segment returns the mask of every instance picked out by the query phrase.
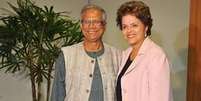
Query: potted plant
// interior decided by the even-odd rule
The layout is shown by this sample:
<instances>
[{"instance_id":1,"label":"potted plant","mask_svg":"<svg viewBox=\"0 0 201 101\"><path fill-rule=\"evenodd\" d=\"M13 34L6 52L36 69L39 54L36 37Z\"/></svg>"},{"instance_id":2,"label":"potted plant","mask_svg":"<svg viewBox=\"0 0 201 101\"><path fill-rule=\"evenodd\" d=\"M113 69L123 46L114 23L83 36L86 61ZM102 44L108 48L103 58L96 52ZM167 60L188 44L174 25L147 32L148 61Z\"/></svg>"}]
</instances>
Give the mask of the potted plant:
<instances>
[{"instance_id":1,"label":"potted plant","mask_svg":"<svg viewBox=\"0 0 201 101\"><path fill-rule=\"evenodd\" d=\"M14 12L8 15L0 17L0 21L3 23L0 26L0 70L5 70L6 73L15 73L20 72L26 75L30 78L31 83L32 95L33 101L41 101L41 96L46 95L46 101L49 101L50 90L51 80L51 74L53 70L53 65L55 60L60 52L60 48L64 46L71 45L79 42L82 40L82 36L79 25L79 21L74 20L68 16L65 12L61 12L57 13L53 11L53 6L49 7L45 6L43 8L39 7L34 3L30 0L17 0L17 6L15 6L10 3L8 3ZM42 94L41 89L41 84L47 81L46 94Z\"/></svg>"}]
</instances>

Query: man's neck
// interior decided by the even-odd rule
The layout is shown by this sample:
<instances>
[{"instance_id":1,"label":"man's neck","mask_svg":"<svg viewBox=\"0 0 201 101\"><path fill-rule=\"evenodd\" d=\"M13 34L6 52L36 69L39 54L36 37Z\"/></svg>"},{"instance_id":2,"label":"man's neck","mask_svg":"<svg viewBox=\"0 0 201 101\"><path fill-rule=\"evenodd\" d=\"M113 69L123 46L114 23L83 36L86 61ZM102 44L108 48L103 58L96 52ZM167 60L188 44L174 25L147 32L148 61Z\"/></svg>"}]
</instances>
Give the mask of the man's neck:
<instances>
[{"instance_id":1,"label":"man's neck","mask_svg":"<svg viewBox=\"0 0 201 101\"><path fill-rule=\"evenodd\" d=\"M89 52L96 52L102 49L103 48L103 44L102 41L94 42L90 42L84 41L83 45L84 43L84 49Z\"/></svg>"}]
</instances>

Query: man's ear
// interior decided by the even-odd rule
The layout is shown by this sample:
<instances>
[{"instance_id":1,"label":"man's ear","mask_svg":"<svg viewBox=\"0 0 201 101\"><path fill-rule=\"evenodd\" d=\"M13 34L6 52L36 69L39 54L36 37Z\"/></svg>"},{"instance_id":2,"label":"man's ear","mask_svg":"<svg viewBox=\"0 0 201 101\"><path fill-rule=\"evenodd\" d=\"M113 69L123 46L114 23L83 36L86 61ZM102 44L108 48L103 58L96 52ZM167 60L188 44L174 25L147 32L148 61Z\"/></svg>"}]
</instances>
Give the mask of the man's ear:
<instances>
[{"instance_id":1,"label":"man's ear","mask_svg":"<svg viewBox=\"0 0 201 101\"><path fill-rule=\"evenodd\" d=\"M80 27L82 30L82 23L80 23Z\"/></svg>"}]
</instances>

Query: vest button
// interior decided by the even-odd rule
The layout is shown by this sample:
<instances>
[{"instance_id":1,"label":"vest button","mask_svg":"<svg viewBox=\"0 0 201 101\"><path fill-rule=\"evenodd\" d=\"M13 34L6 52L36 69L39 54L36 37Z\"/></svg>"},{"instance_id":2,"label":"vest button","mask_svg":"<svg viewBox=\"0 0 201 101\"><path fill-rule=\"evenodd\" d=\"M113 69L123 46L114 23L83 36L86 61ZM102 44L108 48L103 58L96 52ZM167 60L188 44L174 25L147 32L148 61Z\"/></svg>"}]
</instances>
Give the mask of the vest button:
<instances>
[{"instance_id":1,"label":"vest button","mask_svg":"<svg viewBox=\"0 0 201 101\"><path fill-rule=\"evenodd\" d=\"M94 60L91 60L91 63L94 63Z\"/></svg>"},{"instance_id":2,"label":"vest button","mask_svg":"<svg viewBox=\"0 0 201 101\"><path fill-rule=\"evenodd\" d=\"M89 74L89 77L92 77L92 74Z\"/></svg>"},{"instance_id":3,"label":"vest button","mask_svg":"<svg viewBox=\"0 0 201 101\"><path fill-rule=\"evenodd\" d=\"M89 89L87 89L86 92L89 93Z\"/></svg>"}]
</instances>

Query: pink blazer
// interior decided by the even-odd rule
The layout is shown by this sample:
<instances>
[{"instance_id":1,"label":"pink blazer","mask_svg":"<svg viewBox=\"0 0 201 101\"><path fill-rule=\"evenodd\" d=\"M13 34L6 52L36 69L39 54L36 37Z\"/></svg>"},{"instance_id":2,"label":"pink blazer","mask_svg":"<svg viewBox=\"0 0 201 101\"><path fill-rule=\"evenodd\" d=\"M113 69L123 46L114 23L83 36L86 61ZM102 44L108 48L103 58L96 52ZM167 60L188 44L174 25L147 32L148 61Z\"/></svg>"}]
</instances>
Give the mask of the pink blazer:
<instances>
[{"instance_id":1,"label":"pink blazer","mask_svg":"<svg viewBox=\"0 0 201 101\"><path fill-rule=\"evenodd\" d=\"M157 45L149 38L146 38L141 47L135 59L131 64L124 75L121 80L122 92L122 101L172 101L170 85L170 70L168 61L166 56L162 49ZM126 62L132 49L130 46L128 49L123 52L123 58L119 71L118 75L119 74Z\"/></svg>"}]
</instances>

